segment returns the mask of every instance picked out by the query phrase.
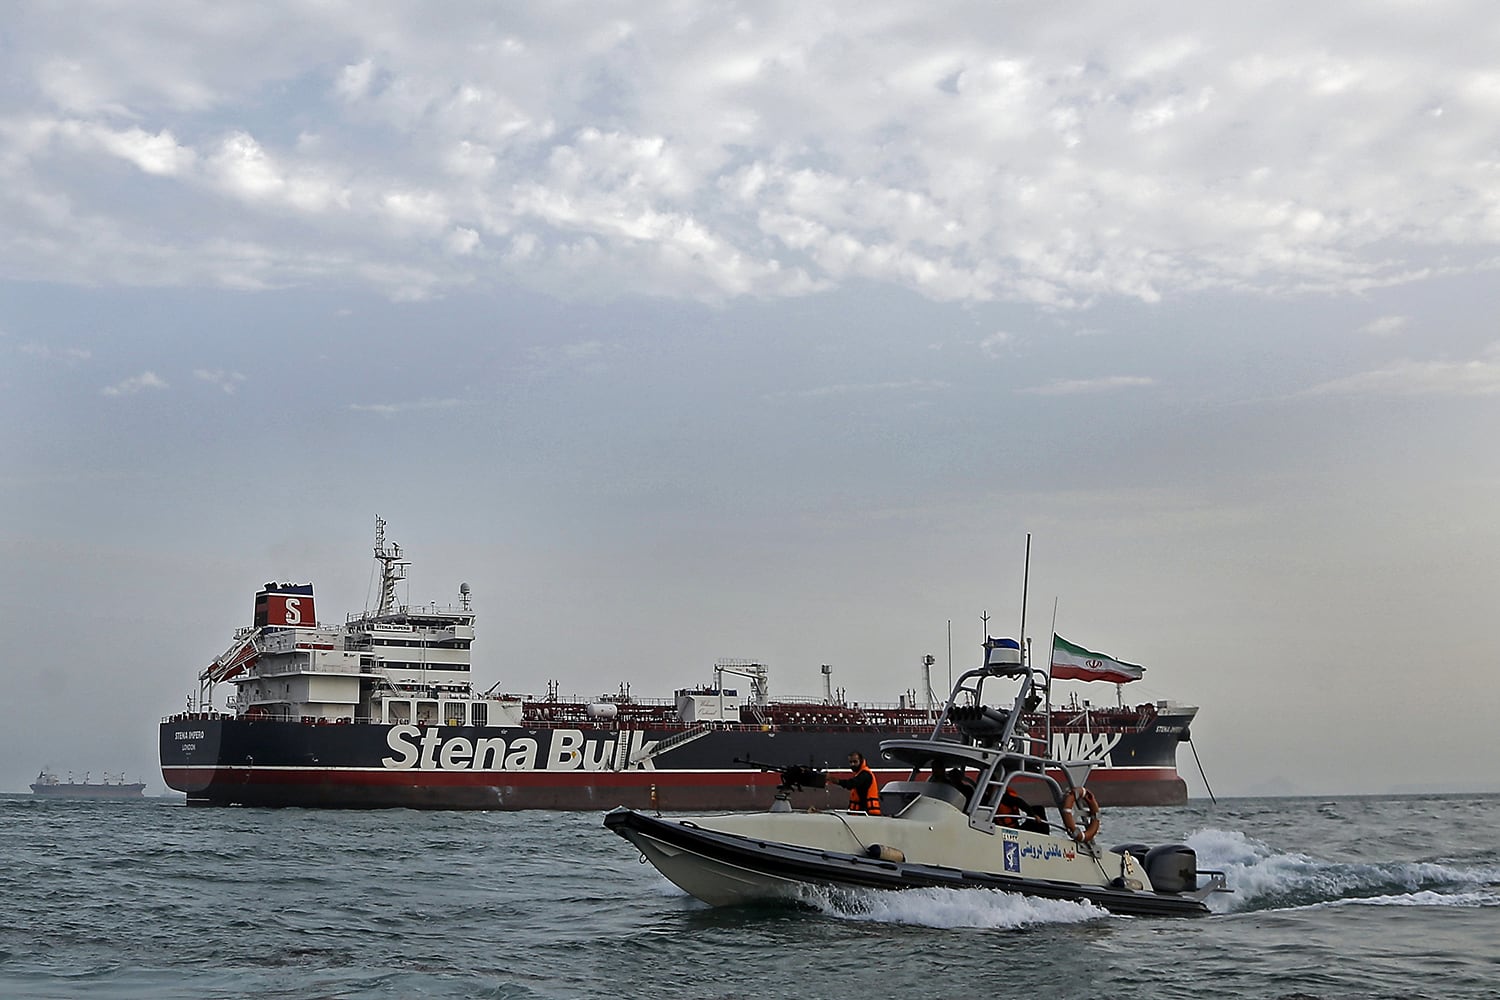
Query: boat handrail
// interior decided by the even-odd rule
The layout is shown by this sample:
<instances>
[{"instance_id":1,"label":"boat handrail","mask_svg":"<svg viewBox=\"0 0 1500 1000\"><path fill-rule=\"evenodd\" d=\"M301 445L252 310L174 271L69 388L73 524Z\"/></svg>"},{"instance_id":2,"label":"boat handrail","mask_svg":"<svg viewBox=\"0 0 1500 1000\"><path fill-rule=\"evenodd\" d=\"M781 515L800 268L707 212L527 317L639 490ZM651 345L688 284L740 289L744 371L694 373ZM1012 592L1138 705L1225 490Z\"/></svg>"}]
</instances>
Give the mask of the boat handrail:
<instances>
[{"instance_id":1,"label":"boat handrail","mask_svg":"<svg viewBox=\"0 0 1500 1000\"><path fill-rule=\"evenodd\" d=\"M977 790L971 802L970 823L973 828L992 832L997 825L996 817L1007 793L1017 778L1036 781L1045 785L1052 796L1054 807L1060 808L1066 793L1061 784L1044 769L1034 770L1022 767L1008 770L995 777L982 789ZM1036 817L1018 817L1016 822L1020 823ZM1050 829L1053 824L1044 818L1040 818Z\"/></svg>"}]
</instances>

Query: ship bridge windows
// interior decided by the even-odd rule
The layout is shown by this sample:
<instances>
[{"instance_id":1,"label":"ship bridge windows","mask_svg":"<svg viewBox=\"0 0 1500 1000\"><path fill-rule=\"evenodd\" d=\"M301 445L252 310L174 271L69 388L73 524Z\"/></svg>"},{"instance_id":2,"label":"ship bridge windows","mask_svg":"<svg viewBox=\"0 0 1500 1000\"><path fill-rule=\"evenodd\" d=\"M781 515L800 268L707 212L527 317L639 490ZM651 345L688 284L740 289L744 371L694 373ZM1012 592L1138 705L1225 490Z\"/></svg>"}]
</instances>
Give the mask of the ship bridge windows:
<instances>
[{"instance_id":1,"label":"ship bridge windows","mask_svg":"<svg viewBox=\"0 0 1500 1000\"><path fill-rule=\"evenodd\" d=\"M463 639L397 639L381 636L374 639L374 645L384 649L409 648L424 648L468 651L471 647L471 640Z\"/></svg>"}]
</instances>

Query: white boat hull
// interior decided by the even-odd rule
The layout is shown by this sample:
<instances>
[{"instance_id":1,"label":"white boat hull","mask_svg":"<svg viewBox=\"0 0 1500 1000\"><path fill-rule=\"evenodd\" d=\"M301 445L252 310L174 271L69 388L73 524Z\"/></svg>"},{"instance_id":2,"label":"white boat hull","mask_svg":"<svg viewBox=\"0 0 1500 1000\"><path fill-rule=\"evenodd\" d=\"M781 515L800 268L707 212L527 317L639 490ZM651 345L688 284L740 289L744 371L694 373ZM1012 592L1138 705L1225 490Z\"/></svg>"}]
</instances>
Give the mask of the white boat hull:
<instances>
[{"instance_id":1,"label":"white boat hull","mask_svg":"<svg viewBox=\"0 0 1500 1000\"><path fill-rule=\"evenodd\" d=\"M916 816L876 817L844 812L809 814L776 812L665 819L621 808L606 814L605 825L635 845L645 859L685 892L711 905L722 906L803 898L810 887L855 889L988 888L1047 898L1086 901L1116 912L1149 915L1201 915L1208 912L1203 899L1223 883L1216 880L1187 892L1157 892L1139 860L1131 854L1077 845L1059 837L1008 829L988 833L971 828L963 814L941 802L921 802Z\"/></svg>"},{"instance_id":2,"label":"white boat hull","mask_svg":"<svg viewBox=\"0 0 1500 1000\"><path fill-rule=\"evenodd\" d=\"M805 888L806 883L774 875L745 866L722 861L703 853L676 846L648 835L639 835L629 839L640 849L643 856L670 881L689 894L713 906L732 906L777 899L795 899Z\"/></svg>"}]
</instances>

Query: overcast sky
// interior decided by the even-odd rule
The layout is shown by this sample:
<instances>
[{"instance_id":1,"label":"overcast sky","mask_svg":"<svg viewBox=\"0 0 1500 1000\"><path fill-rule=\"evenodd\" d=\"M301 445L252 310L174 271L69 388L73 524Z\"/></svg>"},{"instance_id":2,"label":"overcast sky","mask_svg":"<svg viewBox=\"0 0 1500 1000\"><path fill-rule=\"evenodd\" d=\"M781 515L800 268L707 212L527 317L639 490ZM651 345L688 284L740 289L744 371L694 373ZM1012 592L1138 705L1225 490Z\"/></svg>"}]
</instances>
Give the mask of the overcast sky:
<instances>
[{"instance_id":1,"label":"overcast sky","mask_svg":"<svg viewBox=\"0 0 1500 1000\"><path fill-rule=\"evenodd\" d=\"M977 661L983 613L997 635L1018 631L1026 534L1033 535L1028 634L1043 646L1051 630L1148 667L1126 698L1200 704L1194 744L1212 790L1221 795L1497 789L1500 560L1500 23L1490 2L1154 3L158 3L10 3L0 24L0 616L0 790L21 791L40 768L124 772L160 791L155 723L182 705L268 579L314 583L325 621L367 605L375 515L411 557L409 600L449 602L468 581L479 614L475 680L511 691L668 696L729 656L768 662L774 695L818 694L823 662L852 701L892 702L917 683L924 653L959 672ZM1205 786L1187 746L1178 761L1196 796Z\"/></svg>"}]
</instances>

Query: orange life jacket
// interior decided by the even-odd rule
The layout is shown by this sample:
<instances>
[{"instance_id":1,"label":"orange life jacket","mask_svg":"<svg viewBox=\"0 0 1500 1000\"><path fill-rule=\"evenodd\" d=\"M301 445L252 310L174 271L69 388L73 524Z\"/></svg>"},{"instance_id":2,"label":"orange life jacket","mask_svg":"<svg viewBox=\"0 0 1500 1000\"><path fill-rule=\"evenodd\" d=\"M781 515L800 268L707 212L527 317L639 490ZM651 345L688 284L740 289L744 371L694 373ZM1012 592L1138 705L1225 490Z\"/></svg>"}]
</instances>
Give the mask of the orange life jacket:
<instances>
[{"instance_id":1,"label":"orange life jacket","mask_svg":"<svg viewBox=\"0 0 1500 1000\"><path fill-rule=\"evenodd\" d=\"M1006 791L997 810L999 816L998 821L1002 826L1017 827L1021 825L1020 818L1024 812L1025 801L1012 791Z\"/></svg>"},{"instance_id":2,"label":"orange life jacket","mask_svg":"<svg viewBox=\"0 0 1500 1000\"><path fill-rule=\"evenodd\" d=\"M857 787L850 787L849 811L862 811L872 815L881 815L880 808L878 782L873 773L866 762L853 772L855 778L862 772L870 774L870 781L868 794L862 798L860 792Z\"/></svg>"}]
</instances>

